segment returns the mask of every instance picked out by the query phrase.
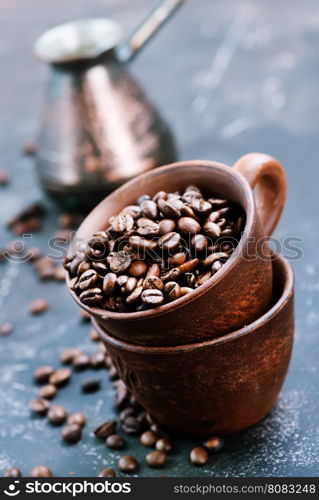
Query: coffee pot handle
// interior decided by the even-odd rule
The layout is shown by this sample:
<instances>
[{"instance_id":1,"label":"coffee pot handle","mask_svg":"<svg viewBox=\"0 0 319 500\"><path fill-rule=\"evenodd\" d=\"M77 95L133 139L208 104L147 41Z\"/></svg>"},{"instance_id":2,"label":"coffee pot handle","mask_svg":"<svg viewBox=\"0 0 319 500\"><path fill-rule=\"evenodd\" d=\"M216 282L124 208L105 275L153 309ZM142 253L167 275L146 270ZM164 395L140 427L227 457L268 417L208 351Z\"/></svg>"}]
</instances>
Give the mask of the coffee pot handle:
<instances>
[{"instance_id":1,"label":"coffee pot handle","mask_svg":"<svg viewBox=\"0 0 319 500\"><path fill-rule=\"evenodd\" d=\"M151 39L165 23L178 9L178 8L184 4L186 0L162 0L159 4L135 31L128 41L125 42L117 48L117 57L122 62L130 62Z\"/></svg>"},{"instance_id":2,"label":"coffee pot handle","mask_svg":"<svg viewBox=\"0 0 319 500\"><path fill-rule=\"evenodd\" d=\"M274 158L268 155L260 153L250 153L241 157L232 167L244 177L253 189L257 210L267 238L271 235L278 223L286 200L286 178L284 170L281 164Z\"/></svg>"}]
</instances>

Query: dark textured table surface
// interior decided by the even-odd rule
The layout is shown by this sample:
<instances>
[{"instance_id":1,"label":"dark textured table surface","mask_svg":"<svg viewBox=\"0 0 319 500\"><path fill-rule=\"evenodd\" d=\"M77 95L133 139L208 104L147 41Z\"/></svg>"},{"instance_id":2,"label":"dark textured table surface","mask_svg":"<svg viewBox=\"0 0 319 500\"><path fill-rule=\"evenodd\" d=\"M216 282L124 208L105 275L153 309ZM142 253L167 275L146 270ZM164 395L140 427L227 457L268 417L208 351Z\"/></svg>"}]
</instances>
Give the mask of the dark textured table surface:
<instances>
[{"instance_id":1,"label":"dark textured table surface","mask_svg":"<svg viewBox=\"0 0 319 500\"><path fill-rule=\"evenodd\" d=\"M181 159L213 159L231 164L242 154L253 150L266 152L279 158L286 168L289 188L288 202L276 235L282 243L288 236L301 238L302 257L293 263L296 274L296 339L289 373L276 406L265 420L253 428L226 440L226 447L204 467L197 470L189 464L188 454L193 442L180 440L162 473L177 476L296 476L319 475L319 341L318 337L319 313L318 201L319 197L318 166L319 101L318 92L319 7L317 1L280 0L276 1L190 0L180 13L145 50L131 68L171 123L176 133ZM94 426L112 415L112 390L106 372L103 376L103 389L97 393L80 398L79 382L88 374L75 375L70 385L56 398L70 411L84 411L89 418L83 441L72 447L61 443L59 431L49 426L44 419L30 418L28 401L37 392L32 383L32 370L42 363L57 365L60 352L66 347L76 344L88 352L94 348L87 335L89 327L79 321L78 312L62 283L40 284L29 264L6 263L0 267L0 322L9 321L15 325L12 335L0 339L0 474L10 465L20 466L26 476L35 464L49 465L55 475L95 476L103 466L114 466L120 453L108 451L103 443L96 442L91 433ZM152 2L144 0L82 0L63 2L59 0L0 0L0 54L1 68L0 91L0 166L12 170L12 182L8 188L0 189L0 247L13 238L3 226L7 217L29 202L43 197L36 180L33 161L21 155L21 145L36 135L46 69L32 57L32 45L38 34L52 25L75 18L89 16L110 16L122 23L128 31L146 14ZM52 206L42 232L33 237L32 243L46 251L48 237L55 231L57 211ZM27 314L29 300L40 296L47 298L51 306L47 313L36 319ZM145 451L133 437L128 448L143 461ZM159 475L142 464L141 475Z\"/></svg>"}]
</instances>

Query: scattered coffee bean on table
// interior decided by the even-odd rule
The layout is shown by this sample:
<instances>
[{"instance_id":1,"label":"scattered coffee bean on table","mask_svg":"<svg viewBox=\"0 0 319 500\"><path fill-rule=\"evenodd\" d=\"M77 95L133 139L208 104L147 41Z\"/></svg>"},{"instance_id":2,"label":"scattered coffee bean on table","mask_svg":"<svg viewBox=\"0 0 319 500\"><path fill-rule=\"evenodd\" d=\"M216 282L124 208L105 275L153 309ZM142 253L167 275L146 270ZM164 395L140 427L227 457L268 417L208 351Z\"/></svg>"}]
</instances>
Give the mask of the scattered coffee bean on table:
<instances>
[{"instance_id":1,"label":"scattered coffee bean on table","mask_svg":"<svg viewBox=\"0 0 319 500\"><path fill-rule=\"evenodd\" d=\"M71 425L73 424L83 427L86 425L86 418L84 414L79 412L72 414L68 417L67 423Z\"/></svg>"},{"instance_id":2,"label":"scattered coffee bean on table","mask_svg":"<svg viewBox=\"0 0 319 500\"><path fill-rule=\"evenodd\" d=\"M109 420L98 426L94 431L95 436L100 439L105 439L109 436L115 433L116 428L117 424L116 420Z\"/></svg>"},{"instance_id":3,"label":"scattered coffee bean on table","mask_svg":"<svg viewBox=\"0 0 319 500\"><path fill-rule=\"evenodd\" d=\"M194 447L191 451L190 456L190 460L194 465L201 466L207 464L209 457L207 451L204 447Z\"/></svg>"},{"instance_id":4,"label":"scattered coffee bean on table","mask_svg":"<svg viewBox=\"0 0 319 500\"><path fill-rule=\"evenodd\" d=\"M77 356L81 354L81 350L78 348L69 348L62 352L60 359L61 363L65 364L69 364L73 362L73 361Z\"/></svg>"},{"instance_id":5,"label":"scattered coffee bean on table","mask_svg":"<svg viewBox=\"0 0 319 500\"><path fill-rule=\"evenodd\" d=\"M40 298L32 301L29 305L29 312L33 315L39 315L45 312L49 307L48 301L44 299Z\"/></svg>"},{"instance_id":6,"label":"scattered coffee bean on table","mask_svg":"<svg viewBox=\"0 0 319 500\"><path fill-rule=\"evenodd\" d=\"M36 155L37 151L37 146L34 142L30 141L28 142L26 142L23 146L22 151L25 156L32 156Z\"/></svg>"},{"instance_id":7,"label":"scattered coffee bean on table","mask_svg":"<svg viewBox=\"0 0 319 500\"><path fill-rule=\"evenodd\" d=\"M101 470L97 477L116 477L116 473L114 469L110 468L106 468Z\"/></svg>"},{"instance_id":8,"label":"scattered coffee bean on table","mask_svg":"<svg viewBox=\"0 0 319 500\"><path fill-rule=\"evenodd\" d=\"M8 171L6 170L0 170L0 187L6 186L10 181L10 175Z\"/></svg>"},{"instance_id":9,"label":"scattered coffee bean on table","mask_svg":"<svg viewBox=\"0 0 319 500\"><path fill-rule=\"evenodd\" d=\"M7 323L0 324L0 337L8 336L13 330L13 325L11 323L7 322Z\"/></svg>"},{"instance_id":10,"label":"scattered coffee bean on table","mask_svg":"<svg viewBox=\"0 0 319 500\"><path fill-rule=\"evenodd\" d=\"M81 371L87 369L90 365L90 356L87 354L82 352L73 358L72 364L75 370L77 371Z\"/></svg>"},{"instance_id":11,"label":"scattered coffee bean on table","mask_svg":"<svg viewBox=\"0 0 319 500\"><path fill-rule=\"evenodd\" d=\"M146 462L150 467L154 468L161 467L165 464L167 460L167 456L165 452L157 450L151 452L146 455Z\"/></svg>"},{"instance_id":12,"label":"scattered coffee bean on table","mask_svg":"<svg viewBox=\"0 0 319 500\"><path fill-rule=\"evenodd\" d=\"M154 432L150 431L145 431L140 437L140 441L143 446L148 447L153 447L157 441L158 439L158 437Z\"/></svg>"},{"instance_id":13,"label":"scattered coffee bean on table","mask_svg":"<svg viewBox=\"0 0 319 500\"><path fill-rule=\"evenodd\" d=\"M44 366L40 366L34 370L33 375L34 381L39 384L48 382L48 381L51 376L55 371L55 370L52 366L48 365L42 365Z\"/></svg>"},{"instance_id":14,"label":"scattered coffee bean on table","mask_svg":"<svg viewBox=\"0 0 319 500\"><path fill-rule=\"evenodd\" d=\"M114 449L122 449L126 446L126 442L124 438L121 436L117 434L112 434L106 438L106 444L109 448Z\"/></svg>"},{"instance_id":15,"label":"scattered coffee bean on table","mask_svg":"<svg viewBox=\"0 0 319 500\"><path fill-rule=\"evenodd\" d=\"M157 450L162 451L166 453L169 453L172 449L172 442L167 438L162 438L158 440L157 439L155 446Z\"/></svg>"},{"instance_id":16,"label":"scattered coffee bean on table","mask_svg":"<svg viewBox=\"0 0 319 500\"><path fill-rule=\"evenodd\" d=\"M56 425L61 425L66 421L67 417L67 413L63 406L59 405L54 405L56 406L51 406L48 412L48 419L51 424Z\"/></svg>"},{"instance_id":17,"label":"scattered coffee bean on table","mask_svg":"<svg viewBox=\"0 0 319 500\"><path fill-rule=\"evenodd\" d=\"M219 451L224 445L224 442L220 437L216 436L211 436L213 437L209 437L204 443L203 446L209 450L211 452L215 452Z\"/></svg>"},{"instance_id":18,"label":"scattered coffee bean on table","mask_svg":"<svg viewBox=\"0 0 319 500\"><path fill-rule=\"evenodd\" d=\"M182 192L168 193L161 191L152 198L146 194L140 197L135 205L128 206L108 221L109 225L106 230L94 233L85 245L81 245L75 254L65 259L64 265L70 276L72 290L78 295L81 302L89 307L97 307L116 312L134 312L157 307L179 299L205 283L220 270L230 257L240 238L244 227L244 214L241 207L228 200L206 196L195 186L189 186Z\"/></svg>"},{"instance_id":19,"label":"scattered coffee bean on table","mask_svg":"<svg viewBox=\"0 0 319 500\"><path fill-rule=\"evenodd\" d=\"M16 467L11 467L7 469L4 474L4 477L22 477L22 474L20 469Z\"/></svg>"},{"instance_id":20,"label":"scattered coffee bean on table","mask_svg":"<svg viewBox=\"0 0 319 500\"><path fill-rule=\"evenodd\" d=\"M101 368L105 366L105 355L103 352L99 351L98 351L90 357L90 362L91 368L96 369L97 369Z\"/></svg>"},{"instance_id":21,"label":"scattered coffee bean on table","mask_svg":"<svg viewBox=\"0 0 319 500\"><path fill-rule=\"evenodd\" d=\"M98 332L93 328L92 328L89 335L90 339L95 342L100 341L100 338Z\"/></svg>"},{"instance_id":22,"label":"scattered coffee bean on table","mask_svg":"<svg viewBox=\"0 0 319 500\"><path fill-rule=\"evenodd\" d=\"M61 433L64 440L65 441L70 444L74 444L78 442L81 439L82 435L82 429L79 425L73 424L68 424L67 426L63 428L62 433Z\"/></svg>"},{"instance_id":23,"label":"scattered coffee bean on table","mask_svg":"<svg viewBox=\"0 0 319 500\"><path fill-rule=\"evenodd\" d=\"M88 380L84 380L81 384L81 388L82 392L86 394L93 393L97 391L101 388L101 380L99 379L86 379Z\"/></svg>"},{"instance_id":24,"label":"scattered coffee bean on table","mask_svg":"<svg viewBox=\"0 0 319 500\"><path fill-rule=\"evenodd\" d=\"M50 406L50 402L43 398L38 398L36 399L32 399L29 404L29 406L32 411L32 412L37 414L42 415L46 414Z\"/></svg>"},{"instance_id":25,"label":"scattered coffee bean on table","mask_svg":"<svg viewBox=\"0 0 319 500\"><path fill-rule=\"evenodd\" d=\"M35 466L30 473L30 477L52 477L52 472L48 467L40 465Z\"/></svg>"},{"instance_id":26,"label":"scattered coffee bean on table","mask_svg":"<svg viewBox=\"0 0 319 500\"><path fill-rule=\"evenodd\" d=\"M139 468L139 464L137 460L134 456L128 455L124 455L119 459L118 464L119 469L123 472L129 473L134 472Z\"/></svg>"},{"instance_id":27,"label":"scattered coffee bean on table","mask_svg":"<svg viewBox=\"0 0 319 500\"><path fill-rule=\"evenodd\" d=\"M52 399L56 396L58 391L56 387L52 384L47 384L40 388L39 392L39 396L42 398L47 399Z\"/></svg>"},{"instance_id":28,"label":"scattered coffee bean on table","mask_svg":"<svg viewBox=\"0 0 319 500\"><path fill-rule=\"evenodd\" d=\"M51 375L49 379L49 383L54 385L58 387L60 387L66 384L70 379L72 375L72 371L68 368L62 368L58 370L57 370Z\"/></svg>"}]
</instances>

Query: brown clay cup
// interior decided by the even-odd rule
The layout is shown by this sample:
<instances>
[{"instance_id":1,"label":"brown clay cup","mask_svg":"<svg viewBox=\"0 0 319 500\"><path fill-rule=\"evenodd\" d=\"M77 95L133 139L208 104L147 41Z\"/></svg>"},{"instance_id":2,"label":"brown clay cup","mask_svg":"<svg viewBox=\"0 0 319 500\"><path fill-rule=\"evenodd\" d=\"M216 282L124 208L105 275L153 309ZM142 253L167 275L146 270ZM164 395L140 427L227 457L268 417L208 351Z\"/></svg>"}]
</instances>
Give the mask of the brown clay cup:
<instances>
[{"instance_id":1,"label":"brown clay cup","mask_svg":"<svg viewBox=\"0 0 319 500\"><path fill-rule=\"evenodd\" d=\"M187 344L206 340L225 334L251 322L264 313L269 306L272 295L272 270L268 245L265 239L271 234L279 219L284 205L286 190L285 174L282 167L274 158L260 153L252 153L243 157L231 168L219 163L206 161L188 161L177 163L148 172L127 183L107 197L89 214L80 227L76 235L76 241L85 242L94 232L107 229L109 217L117 214L126 206L135 203L137 198L145 193L152 195L161 190L172 191L180 190L191 184L195 184L207 194L229 199L241 205L246 215L245 229L238 245L232 255L219 272L191 293L173 302L151 310L129 313L117 313L83 305L74 292L70 291L75 301L95 318L98 324L116 338L138 345L151 346L163 346ZM255 199L252 189L256 187Z\"/></svg>"},{"instance_id":2,"label":"brown clay cup","mask_svg":"<svg viewBox=\"0 0 319 500\"><path fill-rule=\"evenodd\" d=\"M284 258L276 256L273 265L275 286L272 305L265 314L246 327L210 341L174 347L142 347L120 341L95 325L120 375L137 399L154 418L158 422L175 433L197 436L234 433L255 424L269 413L274 404L286 374L292 350L294 326L294 315L293 292L294 284L293 273L289 264Z\"/></svg>"}]
</instances>

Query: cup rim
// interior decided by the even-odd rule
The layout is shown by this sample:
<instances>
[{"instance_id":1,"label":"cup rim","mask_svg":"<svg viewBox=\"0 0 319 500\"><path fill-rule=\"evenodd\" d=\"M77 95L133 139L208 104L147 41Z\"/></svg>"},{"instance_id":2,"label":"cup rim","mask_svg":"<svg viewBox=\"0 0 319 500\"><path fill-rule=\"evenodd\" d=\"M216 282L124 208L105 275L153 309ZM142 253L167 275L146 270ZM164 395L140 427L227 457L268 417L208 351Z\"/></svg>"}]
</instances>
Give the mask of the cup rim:
<instances>
[{"instance_id":1,"label":"cup rim","mask_svg":"<svg viewBox=\"0 0 319 500\"><path fill-rule=\"evenodd\" d=\"M138 183L143 182L144 178L155 177L163 172L200 167L213 168L223 174L234 178L240 184L244 187L247 205L245 227L238 244L231 256L218 272L198 288L174 301L152 309L136 312L129 313L108 311L97 307L91 307L82 303L76 293L71 289L69 273L66 274L66 280L68 289L76 303L83 309L87 311L91 316L103 319L133 321L137 321L141 319L154 318L174 311L195 300L200 297L217 284L229 274L238 261L245 245L253 229L255 222L256 208L253 193L246 179L240 174L225 164L207 160L190 160L188 161L176 162L144 173L127 182L107 196L88 214L76 232L75 238L80 234L84 226L100 212L103 208L105 201L114 198L125 198L125 191Z\"/></svg>"},{"instance_id":2,"label":"cup rim","mask_svg":"<svg viewBox=\"0 0 319 500\"><path fill-rule=\"evenodd\" d=\"M99 326L95 318L92 318L92 323L102 339L106 339L106 342L116 348L134 353L149 355L160 354L175 354L178 352L187 352L230 342L247 335L252 334L274 318L286 305L289 301L294 292L294 274L290 263L280 254L273 253L272 261L279 260L281 268L281 272L285 276L285 281L282 293L276 303L265 313L253 322L237 330L213 339L191 344L159 347L157 346L142 346L128 343L112 336Z\"/></svg>"}]
</instances>

